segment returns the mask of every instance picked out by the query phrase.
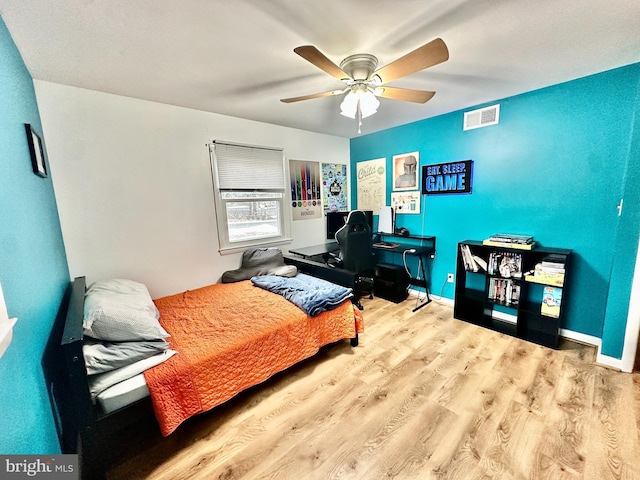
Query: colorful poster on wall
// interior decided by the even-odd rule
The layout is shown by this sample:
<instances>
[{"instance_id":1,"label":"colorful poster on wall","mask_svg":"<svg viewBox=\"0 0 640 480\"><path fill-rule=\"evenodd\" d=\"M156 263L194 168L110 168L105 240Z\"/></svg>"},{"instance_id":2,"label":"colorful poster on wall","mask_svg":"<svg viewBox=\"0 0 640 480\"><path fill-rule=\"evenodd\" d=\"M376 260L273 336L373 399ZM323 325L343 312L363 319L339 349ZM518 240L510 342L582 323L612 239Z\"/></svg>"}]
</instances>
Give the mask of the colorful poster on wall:
<instances>
[{"instance_id":1,"label":"colorful poster on wall","mask_svg":"<svg viewBox=\"0 0 640 480\"><path fill-rule=\"evenodd\" d=\"M292 216L293 220L304 220L322 217L321 184L320 179L320 164L317 162L311 162L295 160L289 160L290 173L292 208Z\"/></svg>"},{"instance_id":2,"label":"colorful poster on wall","mask_svg":"<svg viewBox=\"0 0 640 480\"><path fill-rule=\"evenodd\" d=\"M381 207L386 205L386 158L381 158L367 161L358 162L356 170L357 174L357 208L361 210L371 210L377 215Z\"/></svg>"},{"instance_id":3,"label":"colorful poster on wall","mask_svg":"<svg viewBox=\"0 0 640 480\"><path fill-rule=\"evenodd\" d=\"M392 192L391 197L391 206L393 207L396 214L420 214L420 191L413 191L411 192Z\"/></svg>"},{"instance_id":4,"label":"colorful poster on wall","mask_svg":"<svg viewBox=\"0 0 640 480\"><path fill-rule=\"evenodd\" d=\"M323 208L324 212L333 211L348 211L348 194L347 171L347 165L332 163L324 163L321 165L322 171L322 192Z\"/></svg>"},{"instance_id":5,"label":"colorful poster on wall","mask_svg":"<svg viewBox=\"0 0 640 480\"><path fill-rule=\"evenodd\" d=\"M399 191L402 190L415 190L419 188L418 183L418 174L419 152L415 152L402 154L393 156L393 190Z\"/></svg>"}]
</instances>

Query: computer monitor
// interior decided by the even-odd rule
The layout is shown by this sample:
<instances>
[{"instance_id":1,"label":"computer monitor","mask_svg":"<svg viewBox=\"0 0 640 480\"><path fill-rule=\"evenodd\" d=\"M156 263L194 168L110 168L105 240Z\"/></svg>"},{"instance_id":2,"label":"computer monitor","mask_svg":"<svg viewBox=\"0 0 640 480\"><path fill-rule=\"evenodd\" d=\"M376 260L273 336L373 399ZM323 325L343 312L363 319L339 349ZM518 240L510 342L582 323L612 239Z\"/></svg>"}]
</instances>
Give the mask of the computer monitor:
<instances>
[{"instance_id":1,"label":"computer monitor","mask_svg":"<svg viewBox=\"0 0 640 480\"><path fill-rule=\"evenodd\" d=\"M335 240L335 234L346 222L347 217L349 213L348 211L331 211L326 213L326 238L331 240Z\"/></svg>"},{"instance_id":2,"label":"computer monitor","mask_svg":"<svg viewBox=\"0 0 640 480\"><path fill-rule=\"evenodd\" d=\"M335 235L337 231L345 225L348 216L350 212L348 211L332 211L326 213L326 229L327 239L331 240L335 240ZM362 210L366 217L369 225L373 232L373 211L369 210Z\"/></svg>"}]
</instances>

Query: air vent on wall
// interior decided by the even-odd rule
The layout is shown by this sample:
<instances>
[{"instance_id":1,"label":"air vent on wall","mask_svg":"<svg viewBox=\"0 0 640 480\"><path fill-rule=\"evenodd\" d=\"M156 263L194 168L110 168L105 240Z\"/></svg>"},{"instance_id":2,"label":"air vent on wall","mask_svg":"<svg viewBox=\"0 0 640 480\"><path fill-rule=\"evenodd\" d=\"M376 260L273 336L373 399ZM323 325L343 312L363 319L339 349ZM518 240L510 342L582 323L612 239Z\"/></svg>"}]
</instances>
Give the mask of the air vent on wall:
<instances>
[{"instance_id":1,"label":"air vent on wall","mask_svg":"<svg viewBox=\"0 0 640 480\"><path fill-rule=\"evenodd\" d=\"M468 130L493 125L499 123L499 116L500 104L495 105L464 113L464 121L463 130Z\"/></svg>"}]
</instances>

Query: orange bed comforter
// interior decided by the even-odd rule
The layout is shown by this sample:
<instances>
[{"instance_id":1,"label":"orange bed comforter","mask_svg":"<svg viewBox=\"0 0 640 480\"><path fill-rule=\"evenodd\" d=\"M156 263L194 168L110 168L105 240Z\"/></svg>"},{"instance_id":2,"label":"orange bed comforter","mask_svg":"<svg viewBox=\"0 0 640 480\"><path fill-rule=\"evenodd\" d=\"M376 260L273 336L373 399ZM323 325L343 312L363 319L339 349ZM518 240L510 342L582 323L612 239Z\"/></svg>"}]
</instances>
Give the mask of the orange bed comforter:
<instances>
[{"instance_id":1,"label":"orange bed comforter","mask_svg":"<svg viewBox=\"0 0 640 480\"><path fill-rule=\"evenodd\" d=\"M245 389L260 383L275 374L316 353L321 346L343 339L352 338L363 330L362 313L348 300L335 309L311 317L281 296L253 286L249 280L231 284L217 284L154 300L160 312L160 323L172 336L167 340L178 353L163 363L144 372L162 434L169 435L187 418L210 409L226 401Z\"/></svg>"}]
</instances>

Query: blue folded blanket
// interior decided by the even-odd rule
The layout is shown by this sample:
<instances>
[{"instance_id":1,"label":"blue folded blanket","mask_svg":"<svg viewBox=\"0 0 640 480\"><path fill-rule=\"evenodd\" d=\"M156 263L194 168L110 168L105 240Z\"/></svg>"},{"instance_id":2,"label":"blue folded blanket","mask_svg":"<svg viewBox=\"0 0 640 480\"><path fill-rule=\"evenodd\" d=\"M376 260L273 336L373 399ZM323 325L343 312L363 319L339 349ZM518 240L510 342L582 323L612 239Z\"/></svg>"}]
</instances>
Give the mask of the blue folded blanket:
<instances>
[{"instance_id":1,"label":"blue folded blanket","mask_svg":"<svg viewBox=\"0 0 640 480\"><path fill-rule=\"evenodd\" d=\"M279 294L297 306L310 316L314 316L324 311L335 308L353 296L352 289L333 284L324 280L304 274L299 273L294 277L284 277L273 275L253 276L250 281L255 285L266 290Z\"/></svg>"}]
</instances>

